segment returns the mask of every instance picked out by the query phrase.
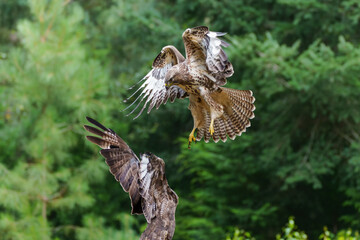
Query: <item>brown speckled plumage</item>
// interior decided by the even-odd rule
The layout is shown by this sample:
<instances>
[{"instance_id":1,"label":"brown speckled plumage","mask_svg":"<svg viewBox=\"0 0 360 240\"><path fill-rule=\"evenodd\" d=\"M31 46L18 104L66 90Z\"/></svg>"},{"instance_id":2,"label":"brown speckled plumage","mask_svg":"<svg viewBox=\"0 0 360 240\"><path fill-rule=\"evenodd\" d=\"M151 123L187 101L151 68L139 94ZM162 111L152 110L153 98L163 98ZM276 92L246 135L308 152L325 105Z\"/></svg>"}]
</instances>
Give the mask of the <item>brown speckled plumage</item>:
<instances>
[{"instance_id":1,"label":"brown speckled plumage","mask_svg":"<svg viewBox=\"0 0 360 240\"><path fill-rule=\"evenodd\" d=\"M140 154L141 162L138 158L126 143L112 130L105 127L94 119L87 117L88 121L99 128L86 125L83 126L87 131L98 136L87 136L88 140L96 144L102 148L100 152L105 158L110 171L121 185L125 192L128 192L131 200L132 214L144 214L148 223L147 227L141 236L140 240L172 240L175 229L175 213L178 202L178 197L168 184L165 174L165 164L163 160L151 153Z\"/></svg>"},{"instance_id":2,"label":"brown speckled plumage","mask_svg":"<svg viewBox=\"0 0 360 240\"><path fill-rule=\"evenodd\" d=\"M137 91L143 89L138 97L130 106L142 97L138 105L142 100L147 99L140 113L136 116L137 118L149 103L148 114L154 105L158 108L161 104L166 102L169 97L173 99L189 97L189 108L194 119L194 128L189 137L189 147L192 140L200 141L203 137L206 143L211 137L216 142L220 140L225 142L228 136L232 140L237 136L241 135L250 125L250 121L254 116L253 112L255 109L254 103L255 99L250 90L238 90L221 87L226 83L226 78L232 76L233 72L233 68L222 47L226 47L230 45L217 37L225 35L225 33L211 32L206 26L201 26L185 30L182 36L185 47L186 55L185 59L176 48L172 46L167 46L163 48L161 52L154 61L152 70L146 75L144 84ZM196 139L194 136L195 129L197 129Z\"/></svg>"}]
</instances>

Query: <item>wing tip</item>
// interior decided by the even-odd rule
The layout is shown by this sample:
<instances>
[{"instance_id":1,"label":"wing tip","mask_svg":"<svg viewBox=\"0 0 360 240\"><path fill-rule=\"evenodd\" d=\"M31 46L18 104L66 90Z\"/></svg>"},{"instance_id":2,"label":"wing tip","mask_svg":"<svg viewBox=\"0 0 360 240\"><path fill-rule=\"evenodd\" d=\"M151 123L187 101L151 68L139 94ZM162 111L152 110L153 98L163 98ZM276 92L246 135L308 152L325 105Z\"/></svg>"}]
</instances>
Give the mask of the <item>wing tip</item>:
<instances>
[{"instance_id":1,"label":"wing tip","mask_svg":"<svg viewBox=\"0 0 360 240\"><path fill-rule=\"evenodd\" d=\"M86 131L91 132L91 128L93 127L90 126L85 124L84 126L83 124L83 127Z\"/></svg>"},{"instance_id":2,"label":"wing tip","mask_svg":"<svg viewBox=\"0 0 360 240\"><path fill-rule=\"evenodd\" d=\"M88 116L86 116L86 120L91 123L93 122L91 121L96 121L94 119Z\"/></svg>"},{"instance_id":3,"label":"wing tip","mask_svg":"<svg viewBox=\"0 0 360 240\"><path fill-rule=\"evenodd\" d=\"M108 129L96 120L90 117L86 116L87 121L100 128L106 131L107 129L108 131Z\"/></svg>"},{"instance_id":4,"label":"wing tip","mask_svg":"<svg viewBox=\"0 0 360 240\"><path fill-rule=\"evenodd\" d=\"M88 131L88 127L91 127L85 124L84 126L83 124L83 128Z\"/></svg>"},{"instance_id":5,"label":"wing tip","mask_svg":"<svg viewBox=\"0 0 360 240\"><path fill-rule=\"evenodd\" d=\"M216 36L223 36L227 34L227 32L215 32L216 34Z\"/></svg>"},{"instance_id":6,"label":"wing tip","mask_svg":"<svg viewBox=\"0 0 360 240\"><path fill-rule=\"evenodd\" d=\"M102 148L101 142L104 140L94 136L86 136L86 139L91 142L97 145Z\"/></svg>"}]
</instances>

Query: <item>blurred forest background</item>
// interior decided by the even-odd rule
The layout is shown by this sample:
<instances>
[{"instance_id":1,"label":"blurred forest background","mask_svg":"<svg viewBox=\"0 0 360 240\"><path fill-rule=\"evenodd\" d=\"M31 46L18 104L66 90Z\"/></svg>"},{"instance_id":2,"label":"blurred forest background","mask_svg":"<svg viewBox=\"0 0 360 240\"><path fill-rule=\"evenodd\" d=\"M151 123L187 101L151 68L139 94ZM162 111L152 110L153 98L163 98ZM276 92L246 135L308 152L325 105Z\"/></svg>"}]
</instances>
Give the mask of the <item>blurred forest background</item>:
<instances>
[{"instance_id":1,"label":"blurred forest background","mask_svg":"<svg viewBox=\"0 0 360 240\"><path fill-rule=\"evenodd\" d=\"M143 216L130 216L130 200L112 176L95 146L85 141L83 126L87 115L114 129L137 152L151 151L165 160L168 182L180 197L177 213L177 226L174 239L225 239L228 234L239 240L239 229L244 229L258 239L275 239L276 234L286 234L286 226L294 226L292 217L288 223L289 216L294 216L299 229L304 230L310 239L326 239L323 228L327 225L328 232L337 233L348 228L360 230L360 2L356 0L262 0L219 1L215 0L139 0L135 1L115 0L0 0L0 240L48 239L137 239L146 225ZM226 50L236 72L228 81L228 87L253 90L256 100L256 116L247 132L242 136L226 143L198 143L188 150L187 139L193 125L191 114L187 109L188 100L180 100L133 120L122 112L126 105L121 101L131 94L127 89L143 77L151 68L152 62L163 46L171 44L184 52L181 34L187 28L206 24L213 31L229 32L225 39L232 44Z\"/></svg>"}]
</instances>

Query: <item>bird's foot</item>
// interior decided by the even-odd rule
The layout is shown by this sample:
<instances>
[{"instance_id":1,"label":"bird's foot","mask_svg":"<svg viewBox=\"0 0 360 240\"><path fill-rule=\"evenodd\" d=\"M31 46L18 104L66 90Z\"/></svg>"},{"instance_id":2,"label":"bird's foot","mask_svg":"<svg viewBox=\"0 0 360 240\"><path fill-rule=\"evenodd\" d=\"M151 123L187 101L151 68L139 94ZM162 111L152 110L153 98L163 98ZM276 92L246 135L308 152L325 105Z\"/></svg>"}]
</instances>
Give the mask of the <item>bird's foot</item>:
<instances>
[{"instance_id":1,"label":"bird's foot","mask_svg":"<svg viewBox=\"0 0 360 240\"><path fill-rule=\"evenodd\" d=\"M213 127L214 123L214 120L211 120L211 123L209 129L210 134L211 134L212 136L215 131L214 130L214 125Z\"/></svg>"},{"instance_id":2,"label":"bird's foot","mask_svg":"<svg viewBox=\"0 0 360 240\"><path fill-rule=\"evenodd\" d=\"M190 146L193 141L196 143L196 139L194 135L195 129L195 127L190 134L188 140L188 149L192 148Z\"/></svg>"}]
</instances>

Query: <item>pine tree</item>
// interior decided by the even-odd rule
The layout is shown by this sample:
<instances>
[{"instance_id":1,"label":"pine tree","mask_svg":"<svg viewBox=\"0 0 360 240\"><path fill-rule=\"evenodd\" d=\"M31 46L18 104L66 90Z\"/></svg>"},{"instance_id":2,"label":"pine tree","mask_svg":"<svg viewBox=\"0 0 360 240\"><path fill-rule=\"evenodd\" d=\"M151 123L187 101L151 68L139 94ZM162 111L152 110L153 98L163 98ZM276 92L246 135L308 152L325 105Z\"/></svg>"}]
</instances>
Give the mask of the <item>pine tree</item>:
<instances>
[{"instance_id":1,"label":"pine tree","mask_svg":"<svg viewBox=\"0 0 360 240\"><path fill-rule=\"evenodd\" d=\"M90 192L91 184L102 180L107 172L103 162L98 159L88 160L85 153L82 123L86 115L102 115L104 120L105 114L110 108L104 104L108 95L109 76L98 61L90 58L83 43L86 37L86 33L82 24L84 13L78 5L67 1L40 1L28 1L33 20L24 20L18 23L18 36L21 40L21 45L11 50L6 58L0 61L0 72L2 100L1 110L6 114L0 124L2 140L0 145L2 152L0 159L0 239L50 239L57 237L84 239L131 239L136 235L123 219L127 232L121 232L105 227L102 219L87 212L96 203Z\"/></svg>"}]
</instances>

